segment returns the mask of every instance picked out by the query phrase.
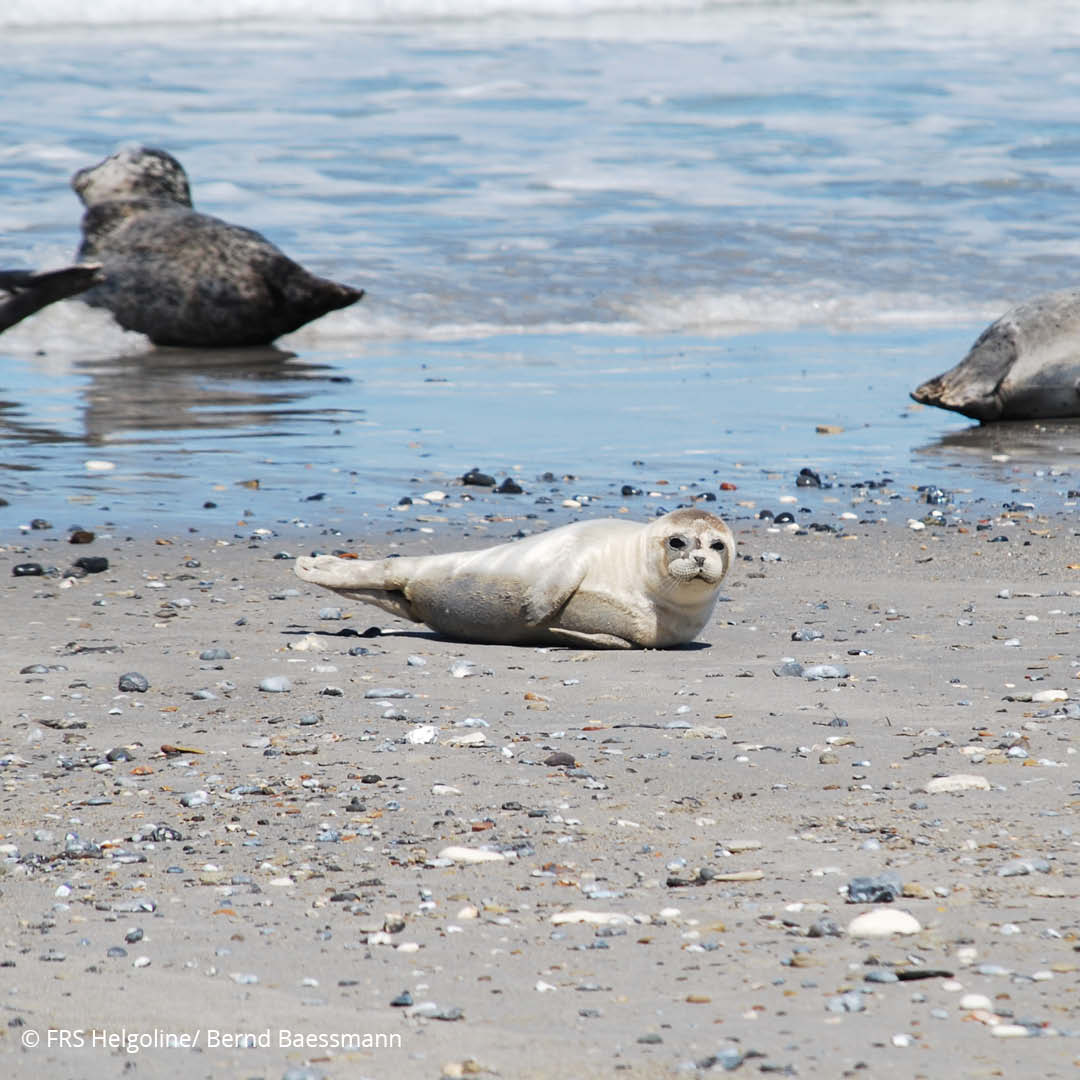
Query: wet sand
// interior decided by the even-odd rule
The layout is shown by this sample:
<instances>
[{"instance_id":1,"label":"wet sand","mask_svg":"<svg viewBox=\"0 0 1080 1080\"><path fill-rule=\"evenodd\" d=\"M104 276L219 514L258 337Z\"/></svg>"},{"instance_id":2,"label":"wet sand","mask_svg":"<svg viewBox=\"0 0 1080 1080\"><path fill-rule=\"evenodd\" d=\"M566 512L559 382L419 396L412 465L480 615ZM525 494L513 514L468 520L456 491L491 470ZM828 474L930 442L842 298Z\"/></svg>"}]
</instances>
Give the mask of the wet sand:
<instances>
[{"instance_id":1,"label":"wet sand","mask_svg":"<svg viewBox=\"0 0 1080 1080\"><path fill-rule=\"evenodd\" d=\"M0 884L6 993L0 1055L6 1075L159 1077L659 1077L719 1073L893 1077L1067 1076L1080 1064L1077 746L1080 728L1080 526L1072 503L1058 499L1045 517L1030 509L914 531L905 522L927 506L864 507L841 536L730 516L741 553L700 645L668 652L595 652L458 644L299 582L281 555L348 547L368 554L476 547L537 525L518 514L425 526L421 507L400 514L409 532L329 535L316 527L208 534L110 535L74 547L61 530L7 535L0 549L3 841ZM915 916L917 933L865 939L846 932L856 915L899 910ZM904 889L892 904L849 903L842 894L851 878L892 872ZM109 569L81 578L13 576L17 563L66 568L79 556L105 556ZM822 680L773 673L788 659L842 670ZM979 776L981 787L931 794L933 777ZM461 864L449 847L498 853L489 861ZM147 691L120 691L126 672L145 677ZM287 693L258 689L276 675L288 678ZM1030 700L1045 691L1065 691L1066 700Z\"/></svg>"}]
</instances>

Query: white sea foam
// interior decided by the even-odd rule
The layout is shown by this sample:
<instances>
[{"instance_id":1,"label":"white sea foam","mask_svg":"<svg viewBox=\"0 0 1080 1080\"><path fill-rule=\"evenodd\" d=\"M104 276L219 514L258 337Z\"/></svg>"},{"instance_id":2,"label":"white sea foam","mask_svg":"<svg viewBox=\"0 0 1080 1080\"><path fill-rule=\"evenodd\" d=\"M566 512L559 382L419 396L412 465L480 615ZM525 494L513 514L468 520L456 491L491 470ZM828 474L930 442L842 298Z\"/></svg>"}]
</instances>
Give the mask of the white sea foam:
<instances>
[{"instance_id":1,"label":"white sea foam","mask_svg":"<svg viewBox=\"0 0 1080 1080\"><path fill-rule=\"evenodd\" d=\"M43 27L85 25L144 25L174 22L181 23L300 19L306 23L348 21L370 23L436 19L445 20L474 20L500 16L581 17L591 13L694 12L718 6L714 0L528 0L317 0L316 4L308 0L162 0L148 5L144 0L98 0L88 5L85 0L51 0L46 5L37 0L9 0L0 10L0 27Z\"/></svg>"}]
</instances>

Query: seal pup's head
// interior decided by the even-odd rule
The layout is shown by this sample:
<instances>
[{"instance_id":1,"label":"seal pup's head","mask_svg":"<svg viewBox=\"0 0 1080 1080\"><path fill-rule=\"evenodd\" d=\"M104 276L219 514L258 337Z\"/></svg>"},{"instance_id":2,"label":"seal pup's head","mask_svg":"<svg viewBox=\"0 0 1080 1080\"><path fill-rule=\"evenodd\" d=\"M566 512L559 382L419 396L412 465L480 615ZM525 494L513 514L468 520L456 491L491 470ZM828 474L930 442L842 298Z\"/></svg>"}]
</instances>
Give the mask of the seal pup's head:
<instances>
[{"instance_id":1,"label":"seal pup's head","mask_svg":"<svg viewBox=\"0 0 1080 1080\"><path fill-rule=\"evenodd\" d=\"M649 563L662 585L662 592L670 598L675 593L700 601L705 595L715 592L730 568L735 555L735 540L728 526L716 515L697 509L680 509L657 518L646 527L645 538Z\"/></svg>"},{"instance_id":2,"label":"seal pup's head","mask_svg":"<svg viewBox=\"0 0 1080 1080\"><path fill-rule=\"evenodd\" d=\"M70 184L86 207L92 207L108 201L139 200L191 208L192 202L189 183L184 169L174 157L165 151L140 146L121 149L96 165L76 171Z\"/></svg>"}]
</instances>

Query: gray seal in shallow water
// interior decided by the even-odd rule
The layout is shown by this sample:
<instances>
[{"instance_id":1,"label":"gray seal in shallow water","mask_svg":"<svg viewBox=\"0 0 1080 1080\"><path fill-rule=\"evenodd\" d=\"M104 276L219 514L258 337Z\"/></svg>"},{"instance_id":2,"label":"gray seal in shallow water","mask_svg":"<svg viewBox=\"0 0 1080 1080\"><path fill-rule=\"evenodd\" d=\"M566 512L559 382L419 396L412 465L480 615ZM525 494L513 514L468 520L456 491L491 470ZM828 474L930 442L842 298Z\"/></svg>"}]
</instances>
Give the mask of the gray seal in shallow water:
<instances>
[{"instance_id":1,"label":"gray seal in shallow water","mask_svg":"<svg viewBox=\"0 0 1080 1080\"><path fill-rule=\"evenodd\" d=\"M178 161L165 151L140 147L118 151L95 166L75 172L71 185L87 208L83 218L80 259L102 263L106 280L83 295L85 302L108 309L124 329L142 332L159 346L220 347L264 345L329 312L359 301L364 291L315 276L289 258L259 233L194 211L186 173Z\"/></svg>"},{"instance_id":2,"label":"gray seal in shallow water","mask_svg":"<svg viewBox=\"0 0 1080 1080\"><path fill-rule=\"evenodd\" d=\"M699 509L680 509L642 524L616 518L577 522L515 542L474 551L367 561L324 555L298 558L294 571L302 579L325 587L350 598L370 603L407 620L421 622L452 638L483 643L584 645L601 648L666 648L691 642L711 618L721 583L735 555L735 540L724 521Z\"/></svg>"},{"instance_id":3,"label":"gray seal in shallow water","mask_svg":"<svg viewBox=\"0 0 1080 1080\"><path fill-rule=\"evenodd\" d=\"M1080 417L1080 290L1065 290L1040 297L1010 309L984 331L961 362L947 372L920 385L911 395L915 401L955 411L981 421Z\"/></svg>"}]
</instances>

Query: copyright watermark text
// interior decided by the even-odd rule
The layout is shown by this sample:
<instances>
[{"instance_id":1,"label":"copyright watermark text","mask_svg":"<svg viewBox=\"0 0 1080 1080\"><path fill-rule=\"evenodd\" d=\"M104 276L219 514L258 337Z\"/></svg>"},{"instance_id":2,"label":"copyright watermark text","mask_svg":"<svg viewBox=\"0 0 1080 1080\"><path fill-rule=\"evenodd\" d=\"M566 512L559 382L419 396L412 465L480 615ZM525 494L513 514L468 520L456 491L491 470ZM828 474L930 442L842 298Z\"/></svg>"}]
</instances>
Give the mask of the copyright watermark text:
<instances>
[{"instance_id":1,"label":"copyright watermark text","mask_svg":"<svg viewBox=\"0 0 1080 1080\"><path fill-rule=\"evenodd\" d=\"M201 1028L183 1032L158 1029L139 1031L123 1028L113 1030L49 1028L42 1030L27 1028L22 1031L20 1039L24 1048L121 1051L132 1055L145 1051L162 1050L229 1049L262 1048L320 1050L362 1050L401 1049L402 1037L399 1033L383 1032L303 1032L280 1028L266 1028L254 1031L238 1031L210 1028Z\"/></svg>"}]
</instances>

